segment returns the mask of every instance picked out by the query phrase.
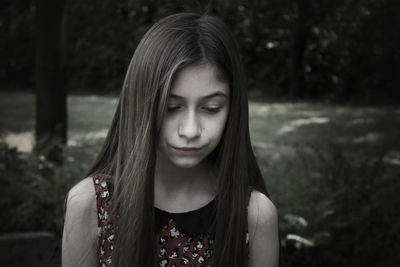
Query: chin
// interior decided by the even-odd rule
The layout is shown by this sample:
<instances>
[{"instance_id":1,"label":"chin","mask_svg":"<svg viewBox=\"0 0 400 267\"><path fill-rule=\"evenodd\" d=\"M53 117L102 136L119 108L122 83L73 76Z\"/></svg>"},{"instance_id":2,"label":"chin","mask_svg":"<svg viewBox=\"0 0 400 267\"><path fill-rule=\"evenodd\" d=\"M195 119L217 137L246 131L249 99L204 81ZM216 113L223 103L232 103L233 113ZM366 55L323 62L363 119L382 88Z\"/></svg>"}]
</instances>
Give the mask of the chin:
<instances>
[{"instance_id":1,"label":"chin","mask_svg":"<svg viewBox=\"0 0 400 267\"><path fill-rule=\"evenodd\" d=\"M182 168L192 168L198 166L202 161L203 160L195 159L171 159L172 163L177 167Z\"/></svg>"}]
</instances>

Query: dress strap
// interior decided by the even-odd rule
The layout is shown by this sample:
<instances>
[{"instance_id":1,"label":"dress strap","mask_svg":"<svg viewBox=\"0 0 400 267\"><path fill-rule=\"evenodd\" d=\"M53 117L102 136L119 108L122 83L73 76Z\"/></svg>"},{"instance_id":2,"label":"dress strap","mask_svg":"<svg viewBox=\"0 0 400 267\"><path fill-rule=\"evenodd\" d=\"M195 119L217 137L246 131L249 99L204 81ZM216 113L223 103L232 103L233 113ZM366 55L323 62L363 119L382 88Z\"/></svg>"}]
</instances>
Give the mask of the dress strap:
<instances>
[{"instance_id":1,"label":"dress strap","mask_svg":"<svg viewBox=\"0 0 400 267\"><path fill-rule=\"evenodd\" d=\"M111 196L112 192L110 184L106 176L97 175L92 177L94 183L96 195L97 210L98 228L98 256L99 262L101 266L110 266L112 261L112 253L114 246L114 236L115 234L112 220L110 216L111 206Z\"/></svg>"},{"instance_id":2,"label":"dress strap","mask_svg":"<svg viewBox=\"0 0 400 267\"><path fill-rule=\"evenodd\" d=\"M96 175L92 177L94 183L96 195L97 208L98 216L98 226L102 226L107 220L109 217L111 205L111 193L109 187L110 187L105 177Z\"/></svg>"}]
</instances>

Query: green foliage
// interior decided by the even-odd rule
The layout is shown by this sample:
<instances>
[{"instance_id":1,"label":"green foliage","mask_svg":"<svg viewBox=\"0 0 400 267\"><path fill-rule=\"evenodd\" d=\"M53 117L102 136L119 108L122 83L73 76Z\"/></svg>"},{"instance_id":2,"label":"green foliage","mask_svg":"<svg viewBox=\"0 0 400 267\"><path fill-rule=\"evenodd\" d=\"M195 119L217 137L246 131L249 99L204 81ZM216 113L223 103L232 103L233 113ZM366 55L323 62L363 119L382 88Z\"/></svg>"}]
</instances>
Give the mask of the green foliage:
<instances>
[{"instance_id":1,"label":"green foliage","mask_svg":"<svg viewBox=\"0 0 400 267\"><path fill-rule=\"evenodd\" d=\"M334 145L323 147L309 146L297 146L293 153L285 156L268 155L262 150L256 150L262 171L267 181L271 196L279 210L282 248L282 266L391 266L398 257L400 225L396 222L400 219L400 199L397 195L400 189L398 181L400 170L386 167L382 160L384 155L368 160L358 160ZM0 177L3 185L0 189L0 207L2 211L0 219L0 232L47 230L60 234L62 229L64 200L68 189L83 176L90 157L83 152L88 149L69 150L65 152L65 160L63 166L55 166L42 155L26 157L4 143L0 143Z\"/></svg>"},{"instance_id":2,"label":"green foliage","mask_svg":"<svg viewBox=\"0 0 400 267\"><path fill-rule=\"evenodd\" d=\"M9 1L5 0L0 5L0 39L2 40L0 43L0 81L5 82L21 82L25 85L32 86L34 79L34 62L35 58L34 41L34 22L34 8L32 8L30 1L21 1L23 0Z\"/></svg>"},{"instance_id":3,"label":"green foliage","mask_svg":"<svg viewBox=\"0 0 400 267\"><path fill-rule=\"evenodd\" d=\"M262 169L271 189L271 194L277 205L280 212L280 224L283 255L283 266L393 266L393 262L400 260L395 251L399 251L400 215L398 207L400 199L397 195L400 189L400 184L398 180L400 173L399 169L388 168L382 161L384 155L368 160L358 160L332 144L324 148L311 146L297 148L294 155L279 161L264 156L261 160Z\"/></svg>"},{"instance_id":4,"label":"green foliage","mask_svg":"<svg viewBox=\"0 0 400 267\"><path fill-rule=\"evenodd\" d=\"M3 185L0 189L0 209L2 210L0 220L0 233L42 230L50 231L60 235L62 230L64 210L64 200L69 189L77 180L81 179L83 175L83 171L81 163L69 155L65 154L65 163L61 166L57 166L52 163L42 154L27 156L17 152L15 148L9 148L6 143L0 142L0 177Z\"/></svg>"},{"instance_id":5,"label":"green foliage","mask_svg":"<svg viewBox=\"0 0 400 267\"><path fill-rule=\"evenodd\" d=\"M297 1L292 0L234 1L219 1L213 1L213 11L230 25L242 49L243 59L249 82L249 88L258 90L267 95L282 97L300 97L319 98L324 97L330 100L357 98L364 102L398 102L398 88L400 81L396 71L400 68L400 44L397 36L400 29L400 20L396 13L397 0L336 1L322 0ZM119 91L130 59L139 41L147 29L158 19L175 12L186 10L196 10L192 1L154 1L106 0L96 4L86 0L70 0L67 6L68 35L67 86L70 91ZM31 85L34 80L34 6L34 2L8 1L0 13L0 38L8 41L0 43L0 82L27 82ZM204 6L208 1L195 1Z\"/></svg>"}]
</instances>

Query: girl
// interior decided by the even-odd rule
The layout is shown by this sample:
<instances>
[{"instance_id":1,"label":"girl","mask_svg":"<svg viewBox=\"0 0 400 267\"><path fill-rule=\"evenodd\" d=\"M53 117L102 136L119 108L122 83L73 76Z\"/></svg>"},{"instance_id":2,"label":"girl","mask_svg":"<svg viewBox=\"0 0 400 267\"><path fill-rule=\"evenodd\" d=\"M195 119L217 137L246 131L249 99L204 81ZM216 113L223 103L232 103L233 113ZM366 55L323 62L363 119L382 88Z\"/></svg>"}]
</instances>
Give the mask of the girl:
<instances>
[{"instance_id":1,"label":"girl","mask_svg":"<svg viewBox=\"0 0 400 267\"><path fill-rule=\"evenodd\" d=\"M149 29L139 44L129 65L117 109L103 147L88 177L73 187L68 194L63 239L62 260L63 266L231 266L272 267L278 265L278 233L276 208L267 197L267 191L253 153L249 137L248 106L243 70L238 54L238 48L230 31L220 20L212 16L189 13L181 13L164 18Z\"/></svg>"}]
</instances>

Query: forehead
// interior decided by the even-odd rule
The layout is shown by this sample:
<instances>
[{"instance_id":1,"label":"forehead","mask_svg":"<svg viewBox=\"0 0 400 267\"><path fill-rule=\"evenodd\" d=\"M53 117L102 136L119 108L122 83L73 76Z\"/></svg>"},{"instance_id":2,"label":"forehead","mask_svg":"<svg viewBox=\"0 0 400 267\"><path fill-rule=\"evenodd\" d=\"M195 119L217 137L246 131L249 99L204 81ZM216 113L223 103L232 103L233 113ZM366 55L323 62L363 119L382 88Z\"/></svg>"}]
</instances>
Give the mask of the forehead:
<instances>
[{"instance_id":1,"label":"forehead","mask_svg":"<svg viewBox=\"0 0 400 267\"><path fill-rule=\"evenodd\" d=\"M219 78L218 71L214 66L208 63L204 63L202 64L191 65L184 68L178 72L172 84L171 91L171 97L178 96L185 98L192 99L196 99L211 95L217 93L222 93L229 97L229 84L221 79Z\"/></svg>"}]
</instances>

